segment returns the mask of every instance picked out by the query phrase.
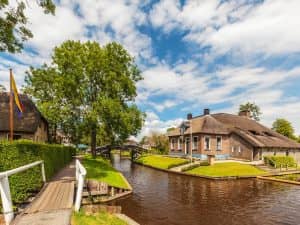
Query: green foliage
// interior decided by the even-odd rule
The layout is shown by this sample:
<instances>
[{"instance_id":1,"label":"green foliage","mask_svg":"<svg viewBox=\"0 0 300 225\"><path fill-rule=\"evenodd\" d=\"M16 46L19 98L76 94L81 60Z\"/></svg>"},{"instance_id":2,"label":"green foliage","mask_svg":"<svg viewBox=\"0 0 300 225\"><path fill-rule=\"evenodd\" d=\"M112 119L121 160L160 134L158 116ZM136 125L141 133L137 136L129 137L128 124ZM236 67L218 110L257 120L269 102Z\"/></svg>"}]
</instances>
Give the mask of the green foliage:
<instances>
[{"instance_id":1,"label":"green foliage","mask_svg":"<svg viewBox=\"0 0 300 225\"><path fill-rule=\"evenodd\" d=\"M59 170L72 160L72 157L75 153L75 149L71 147L67 147L59 145L55 145L35 143L30 141L20 140L21 141L16 141L11 144L8 142L0 142L0 172L16 168L40 160L44 160L46 176L47 180L48 180ZM22 203L33 193L37 191L41 188L42 182L41 172L41 168L42 167L38 166L23 172L13 175L9 177L9 179L12 197L14 203Z\"/></svg>"},{"instance_id":2,"label":"green foliage","mask_svg":"<svg viewBox=\"0 0 300 225\"><path fill-rule=\"evenodd\" d=\"M239 108L239 112L245 111L249 111L250 112L251 118L256 119L254 120L259 121L260 119L261 114L262 114L260 110L260 107L254 103L246 102L248 103L242 104L241 104Z\"/></svg>"},{"instance_id":3,"label":"green foliage","mask_svg":"<svg viewBox=\"0 0 300 225\"><path fill-rule=\"evenodd\" d=\"M62 45L55 48L52 58L52 62L50 66L46 65L38 69L30 68L27 74L26 81L27 85L25 92L37 99L37 105L41 111L54 127L59 127L72 136L73 140L78 141L86 136L90 136L92 152L95 148L96 144L111 144L122 143L131 135L135 135L140 131L145 116L137 107L133 102L137 94L136 87L136 83L142 78L133 58L129 54L122 46L114 42L101 47L97 42L92 42L66 41Z\"/></svg>"},{"instance_id":4,"label":"green foliage","mask_svg":"<svg viewBox=\"0 0 300 225\"><path fill-rule=\"evenodd\" d=\"M127 182L121 173L112 167L109 161L101 157L93 158L90 156L85 156L82 161L83 166L87 169L87 174L86 178L88 179L105 182L106 183L111 186L115 187L129 189L128 184Z\"/></svg>"},{"instance_id":5,"label":"green foliage","mask_svg":"<svg viewBox=\"0 0 300 225\"><path fill-rule=\"evenodd\" d=\"M269 164L271 166L278 168L281 166L284 167L289 166L287 167L291 167L295 166L295 162L296 163L293 157L289 156L265 156L264 159L265 164Z\"/></svg>"},{"instance_id":6,"label":"green foliage","mask_svg":"<svg viewBox=\"0 0 300 225\"><path fill-rule=\"evenodd\" d=\"M149 155L147 156L143 156L137 159L136 162L158 168L164 169L168 169L185 164L189 162L189 160L184 159L180 158L176 158L163 156L157 155Z\"/></svg>"},{"instance_id":7,"label":"green foliage","mask_svg":"<svg viewBox=\"0 0 300 225\"><path fill-rule=\"evenodd\" d=\"M23 48L23 42L33 37L33 35L30 30L26 27L28 20L25 14L26 5L29 2L21 0L16 2L16 6L13 6L13 4L8 4L11 2L8 0L0 0L0 52L4 52L6 51L12 53L20 52ZM49 13L54 14L55 10L55 6L52 0L39 0L38 5L44 9L44 13L48 14Z\"/></svg>"},{"instance_id":8,"label":"green foliage","mask_svg":"<svg viewBox=\"0 0 300 225\"><path fill-rule=\"evenodd\" d=\"M209 162L207 161L202 161L204 162L200 162L200 166L209 166Z\"/></svg>"},{"instance_id":9,"label":"green foliage","mask_svg":"<svg viewBox=\"0 0 300 225\"><path fill-rule=\"evenodd\" d=\"M168 154L169 150L169 140L167 136L166 135L153 132L150 136L146 137L143 138L141 142L143 142L143 144L149 144L155 147L150 150L155 154Z\"/></svg>"},{"instance_id":10,"label":"green foliage","mask_svg":"<svg viewBox=\"0 0 300 225\"><path fill-rule=\"evenodd\" d=\"M229 163L227 162L225 163L219 163L209 166L201 166L191 170L187 171L187 173L198 175L210 176L215 177L238 176L255 176L264 174L267 173L251 165L244 164L232 162Z\"/></svg>"},{"instance_id":11,"label":"green foliage","mask_svg":"<svg viewBox=\"0 0 300 225\"><path fill-rule=\"evenodd\" d=\"M0 83L0 93L3 92L7 91L6 90L6 88L2 85Z\"/></svg>"},{"instance_id":12,"label":"green foliage","mask_svg":"<svg viewBox=\"0 0 300 225\"><path fill-rule=\"evenodd\" d=\"M88 215L84 213L85 212L81 210L80 212L75 212L74 214L73 212L71 225L126 225L127 223L123 221L114 215L106 212L100 212L92 215Z\"/></svg>"},{"instance_id":13,"label":"green foliage","mask_svg":"<svg viewBox=\"0 0 300 225\"><path fill-rule=\"evenodd\" d=\"M287 137L295 140L297 139L294 134L294 129L291 123L287 120L282 118L278 118L273 122L272 129L281 134Z\"/></svg>"}]
</instances>

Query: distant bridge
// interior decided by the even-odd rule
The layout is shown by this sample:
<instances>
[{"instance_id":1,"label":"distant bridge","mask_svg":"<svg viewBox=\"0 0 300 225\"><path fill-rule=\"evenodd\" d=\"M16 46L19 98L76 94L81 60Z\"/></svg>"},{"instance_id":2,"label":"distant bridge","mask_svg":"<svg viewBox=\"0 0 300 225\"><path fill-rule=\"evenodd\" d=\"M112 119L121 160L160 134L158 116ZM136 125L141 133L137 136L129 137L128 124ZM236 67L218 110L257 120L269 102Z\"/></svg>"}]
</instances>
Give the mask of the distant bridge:
<instances>
[{"instance_id":1,"label":"distant bridge","mask_svg":"<svg viewBox=\"0 0 300 225\"><path fill-rule=\"evenodd\" d=\"M104 156L109 157L111 152L111 150L129 151L131 151L132 152L131 157L132 159L136 159L136 158L144 153L148 153L149 151L149 150L142 147L138 145L129 144L126 144L122 145L110 145L100 146L96 148L96 153Z\"/></svg>"}]
</instances>

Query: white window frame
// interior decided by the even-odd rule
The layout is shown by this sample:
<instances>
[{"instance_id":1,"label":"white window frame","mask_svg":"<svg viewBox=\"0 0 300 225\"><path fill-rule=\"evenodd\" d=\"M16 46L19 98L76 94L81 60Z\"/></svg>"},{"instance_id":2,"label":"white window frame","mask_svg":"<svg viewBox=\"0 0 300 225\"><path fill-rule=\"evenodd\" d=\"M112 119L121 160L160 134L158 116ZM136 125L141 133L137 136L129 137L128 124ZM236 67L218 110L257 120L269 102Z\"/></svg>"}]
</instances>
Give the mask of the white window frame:
<instances>
[{"instance_id":1,"label":"white window frame","mask_svg":"<svg viewBox=\"0 0 300 225\"><path fill-rule=\"evenodd\" d=\"M216 136L216 150L218 151L222 151L222 136ZM220 138L220 148L218 148L218 138Z\"/></svg>"},{"instance_id":2,"label":"white window frame","mask_svg":"<svg viewBox=\"0 0 300 225\"><path fill-rule=\"evenodd\" d=\"M203 150L210 151L211 143L211 137L209 136L205 136L204 139L204 145L205 149ZM205 147L207 147L206 144L206 138L210 139L209 140L208 144L208 148Z\"/></svg>"},{"instance_id":3,"label":"white window frame","mask_svg":"<svg viewBox=\"0 0 300 225\"><path fill-rule=\"evenodd\" d=\"M193 150L197 150L198 148L198 143L199 139L198 136L193 136L192 150L193 148ZM196 139L196 143L194 140L194 139Z\"/></svg>"},{"instance_id":4,"label":"white window frame","mask_svg":"<svg viewBox=\"0 0 300 225\"><path fill-rule=\"evenodd\" d=\"M234 153L235 151L235 147L233 145L231 148L231 152Z\"/></svg>"},{"instance_id":5,"label":"white window frame","mask_svg":"<svg viewBox=\"0 0 300 225\"><path fill-rule=\"evenodd\" d=\"M238 146L238 152L241 153L242 152L241 147L242 146Z\"/></svg>"}]
</instances>

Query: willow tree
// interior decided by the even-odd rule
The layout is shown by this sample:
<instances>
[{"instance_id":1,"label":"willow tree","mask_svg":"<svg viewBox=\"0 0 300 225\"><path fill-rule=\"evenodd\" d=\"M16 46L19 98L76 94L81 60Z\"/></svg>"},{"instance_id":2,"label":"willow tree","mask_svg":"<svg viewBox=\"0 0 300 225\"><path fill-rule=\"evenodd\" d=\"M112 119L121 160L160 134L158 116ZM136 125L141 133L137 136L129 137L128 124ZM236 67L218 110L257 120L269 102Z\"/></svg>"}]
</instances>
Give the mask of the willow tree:
<instances>
[{"instance_id":1,"label":"willow tree","mask_svg":"<svg viewBox=\"0 0 300 225\"><path fill-rule=\"evenodd\" d=\"M39 86L40 81L44 79L52 79L50 87L53 94L53 99L47 102L48 104L61 107L62 112L58 109L56 113L60 119L61 126L72 126L79 130L89 133L92 153L94 156L97 142L97 134L104 134L106 139L111 143L122 142L131 135L136 135L142 126L144 115L137 107L134 103L135 98L137 94L136 84L141 78L140 72L135 64L134 59L122 46L114 42L101 47L97 42L92 42L66 41L62 45L55 48L52 58L52 64L37 69L31 68L26 79L27 84L26 91L41 102L44 102L44 97L37 94L42 87ZM47 78L38 74L49 73Z\"/></svg>"}]
</instances>

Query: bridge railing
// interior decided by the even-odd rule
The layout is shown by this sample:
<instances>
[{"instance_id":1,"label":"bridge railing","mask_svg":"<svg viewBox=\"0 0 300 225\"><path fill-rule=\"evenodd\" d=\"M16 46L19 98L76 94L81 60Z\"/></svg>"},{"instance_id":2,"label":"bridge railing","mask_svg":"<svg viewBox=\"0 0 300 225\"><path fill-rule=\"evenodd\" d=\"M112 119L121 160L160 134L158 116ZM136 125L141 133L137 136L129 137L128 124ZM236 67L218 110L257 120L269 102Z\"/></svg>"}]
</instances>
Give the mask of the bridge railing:
<instances>
[{"instance_id":1,"label":"bridge railing","mask_svg":"<svg viewBox=\"0 0 300 225\"><path fill-rule=\"evenodd\" d=\"M14 216L13 207L10 189L8 177L12 175L29 169L38 165L41 165L41 169L42 177L44 184L46 181L45 170L43 161L37 161L33 163L32 163L10 170L2 172L0 172L0 191L2 203L4 217L6 225L9 225L12 220L13 220Z\"/></svg>"},{"instance_id":2,"label":"bridge railing","mask_svg":"<svg viewBox=\"0 0 300 225\"><path fill-rule=\"evenodd\" d=\"M77 188L75 204L75 211L79 211L81 205L82 195L84 184L86 173L87 173L85 168L83 166L77 158L76 163L76 174Z\"/></svg>"}]
</instances>

